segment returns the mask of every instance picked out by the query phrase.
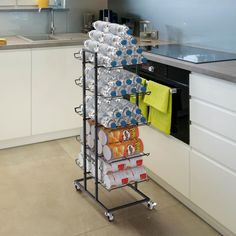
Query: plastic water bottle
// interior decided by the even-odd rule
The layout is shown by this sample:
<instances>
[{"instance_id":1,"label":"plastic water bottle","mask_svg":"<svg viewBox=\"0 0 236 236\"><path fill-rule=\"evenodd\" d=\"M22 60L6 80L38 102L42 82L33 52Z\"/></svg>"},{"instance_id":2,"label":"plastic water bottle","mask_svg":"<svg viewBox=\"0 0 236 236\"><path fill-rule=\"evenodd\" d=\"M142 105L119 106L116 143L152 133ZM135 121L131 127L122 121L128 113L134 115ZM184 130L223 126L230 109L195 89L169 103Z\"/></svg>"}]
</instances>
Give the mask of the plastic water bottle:
<instances>
[{"instance_id":1,"label":"plastic water bottle","mask_svg":"<svg viewBox=\"0 0 236 236\"><path fill-rule=\"evenodd\" d=\"M109 32L115 35L121 36L130 35L132 34L132 30L128 27L126 25L122 25L113 23L112 23L108 24L108 26Z\"/></svg>"},{"instance_id":2,"label":"plastic water bottle","mask_svg":"<svg viewBox=\"0 0 236 236\"><path fill-rule=\"evenodd\" d=\"M98 52L104 55L109 57L114 58L122 56L123 53L121 49L116 48L112 46L108 46L110 45L100 43L99 46L99 50Z\"/></svg>"},{"instance_id":3,"label":"plastic water bottle","mask_svg":"<svg viewBox=\"0 0 236 236\"><path fill-rule=\"evenodd\" d=\"M130 86L127 86L127 94L136 94L137 92L136 86L132 85L128 85Z\"/></svg>"},{"instance_id":4,"label":"plastic water bottle","mask_svg":"<svg viewBox=\"0 0 236 236\"><path fill-rule=\"evenodd\" d=\"M136 104L132 103L127 100L123 99L120 99L120 105L121 103L124 107L128 107L127 108L131 113L136 114L141 114L141 110L140 109Z\"/></svg>"},{"instance_id":5,"label":"plastic water bottle","mask_svg":"<svg viewBox=\"0 0 236 236\"><path fill-rule=\"evenodd\" d=\"M99 42L98 42L94 40L88 39L90 40L86 40L84 43L85 48L93 52L98 52L99 50Z\"/></svg>"},{"instance_id":6,"label":"plastic water bottle","mask_svg":"<svg viewBox=\"0 0 236 236\"><path fill-rule=\"evenodd\" d=\"M146 93L147 90L146 87L141 84L138 84L136 85L137 93Z\"/></svg>"},{"instance_id":7,"label":"plastic water bottle","mask_svg":"<svg viewBox=\"0 0 236 236\"><path fill-rule=\"evenodd\" d=\"M100 66L111 67L115 67L119 65L120 64L118 60L113 58L108 57L100 54L98 54L98 63Z\"/></svg>"},{"instance_id":8,"label":"plastic water bottle","mask_svg":"<svg viewBox=\"0 0 236 236\"><path fill-rule=\"evenodd\" d=\"M137 125L138 122L134 117L130 116L131 117L127 117L126 120L127 124L133 125Z\"/></svg>"},{"instance_id":9,"label":"plastic water bottle","mask_svg":"<svg viewBox=\"0 0 236 236\"><path fill-rule=\"evenodd\" d=\"M148 62L147 58L146 58L142 56L138 56L137 58L138 60L138 64L146 64Z\"/></svg>"},{"instance_id":10,"label":"plastic water bottle","mask_svg":"<svg viewBox=\"0 0 236 236\"><path fill-rule=\"evenodd\" d=\"M111 34L104 34L103 39L104 41L103 42L111 46L118 47L123 47L127 46L128 41L125 39L115 35Z\"/></svg>"},{"instance_id":11,"label":"plastic water bottle","mask_svg":"<svg viewBox=\"0 0 236 236\"><path fill-rule=\"evenodd\" d=\"M92 24L95 29L103 32L108 33L109 31L109 22L101 21L97 21Z\"/></svg>"},{"instance_id":12,"label":"plastic water bottle","mask_svg":"<svg viewBox=\"0 0 236 236\"><path fill-rule=\"evenodd\" d=\"M137 55L141 55L143 53L143 49L140 47L133 47L134 54Z\"/></svg>"},{"instance_id":13,"label":"plastic water bottle","mask_svg":"<svg viewBox=\"0 0 236 236\"><path fill-rule=\"evenodd\" d=\"M101 87L100 91L99 89L99 94L104 96L107 97L116 97L117 95L117 93L116 89L112 88L113 87L109 87L107 84L107 86Z\"/></svg>"},{"instance_id":14,"label":"plastic water bottle","mask_svg":"<svg viewBox=\"0 0 236 236\"><path fill-rule=\"evenodd\" d=\"M116 127L116 123L113 119L108 116L105 116L101 117L101 118L99 122L100 124L107 128L110 128L115 129Z\"/></svg>"},{"instance_id":15,"label":"plastic water bottle","mask_svg":"<svg viewBox=\"0 0 236 236\"><path fill-rule=\"evenodd\" d=\"M138 114L135 116L134 117L137 121L137 123L139 123L143 124L147 122L145 117L143 116L144 115Z\"/></svg>"},{"instance_id":16,"label":"plastic water bottle","mask_svg":"<svg viewBox=\"0 0 236 236\"><path fill-rule=\"evenodd\" d=\"M116 123L117 126L126 127L127 125L127 121L125 119L121 118L117 120Z\"/></svg>"},{"instance_id":17,"label":"plastic water bottle","mask_svg":"<svg viewBox=\"0 0 236 236\"><path fill-rule=\"evenodd\" d=\"M99 42L102 43L104 42L104 32L96 30L93 30L89 32L89 36L91 39Z\"/></svg>"},{"instance_id":18,"label":"plastic water bottle","mask_svg":"<svg viewBox=\"0 0 236 236\"><path fill-rule=\"evenodd\" d=\"M127 44L131 46L133 46L137 45L138 42L137 39L130 35L128 35L125 37L127 40Z\"/></svg>"},{"instance_id":19,"label":"plastic water bottle","mask_svg":"<svg viewBox=\"0 0 236 236\"><path fill-rule=\"evenodd\" d=\"M127 56L131 56L133 53L133 48L129 47L127 47L123 49L123 54Z\"/></svg>"}]
</instances>

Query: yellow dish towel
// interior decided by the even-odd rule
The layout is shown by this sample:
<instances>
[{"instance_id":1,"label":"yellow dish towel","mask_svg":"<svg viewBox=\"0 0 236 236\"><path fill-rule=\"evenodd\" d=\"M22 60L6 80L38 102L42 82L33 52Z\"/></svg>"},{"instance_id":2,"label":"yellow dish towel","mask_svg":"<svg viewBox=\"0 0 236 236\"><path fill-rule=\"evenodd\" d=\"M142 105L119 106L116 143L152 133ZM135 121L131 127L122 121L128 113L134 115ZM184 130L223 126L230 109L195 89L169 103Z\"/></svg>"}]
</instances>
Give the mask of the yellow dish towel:
<instances>
[{"instance_id":1,"label":"yellow dish towel","mask_svg":"<svg viewBox=\"0 0 236 236\"><path fill-rule=\"evenodd\" d=\"M146 103L144 103L144 95L140 95L139 98L139 108L141 109L143 117L144 116L148 121L148 109L149 109ZM136 103L136 96L132 95L130 97L130 102L135 103ZM142 78L142 85L146 87L146 80Z\"/></svg>"},{"instance_id":2,"label":"yellow dish towel","mask_svg":"<svg viewBox=\"0 0 236 236\"><path fill-rule=\"evenodd\" d=\"M171 88L168 87L154 82L150 80L147 86L147 91L151 91L151 94L145 96L144 101L146 104L150 106L150 108L148 120L151 124L152 126L169 135L170 133L171 128L172 108L172 99Z\"/></svg>"}]
</instances>

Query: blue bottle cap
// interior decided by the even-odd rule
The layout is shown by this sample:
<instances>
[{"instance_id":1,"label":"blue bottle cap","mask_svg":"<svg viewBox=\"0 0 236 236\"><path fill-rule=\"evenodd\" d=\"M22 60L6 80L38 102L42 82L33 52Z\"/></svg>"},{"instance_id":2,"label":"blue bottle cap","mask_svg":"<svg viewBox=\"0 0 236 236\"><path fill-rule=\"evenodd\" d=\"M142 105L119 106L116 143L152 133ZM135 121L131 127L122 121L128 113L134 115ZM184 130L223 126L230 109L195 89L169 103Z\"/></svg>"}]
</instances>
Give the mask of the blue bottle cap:
<instances>
[{"instance_id":1,"label":"blue bottle cap","mask_svg":"<svg viewBox=\"0 0 236 236\"><path fill-rule=\"evenodd\" d=\"M131 124L134 125L138 124L137 123L136 119L132 118L131 120Z\"/></svg>"},{"instance_id":2,"label":"blue bottle cap","mask_svg":"<svg viewBox=\"0 0 236 236\"><path fill-rule=\"evenodd\" d=\"M111 94L112 97L116 97L116 91L112 91Z\"/></svg>"},{"instance_id":3,"label":"blue bottle cap","mask_svg":"<svg viewBox=\"0 0 236 236\"><path fill-rule=\"evenodd\" d=\"M127 94L126 90L124 89L122 90L121 91L121 95L124 96Z\"/></svg>"},{"instance_id":4,"label":"blue bottle cap","mask_svg":"<svg viewBox=\"0 0 236 236\"><path fill-rule=\"evenodd\" d=\"M135 51L139 54L142 54L143 50L142 48L139 48Z\"/></svg>"},{"instance_id":5,"label":"blue bottle cap","mask_svg":"<svg viewBox=\"0 0 236 236\"><path fill-rule=\"evenodd\" d=\"M133 38L131 41L132 44L136 45L137 43L137 39Z\"/></svg>"},{"instance_id":6,"label":"blue bottle cap","mask_svg":"<svg viewBox=\"0 0 236 236\"><path fill-rule=\"evenodd\" d=\"M128 29L127 32L128 35L132 35L133 31L132 29Z\"/></svg>"},{"instance_id":7,"label":"blue bottle cap","mask_svg":"<svg viewBox=\"0 0 236 236\"><path fill-rule=\"evenodd\" d=\"M127 40L123 39L121 42L122 45L125 46L127 45Z\"/></svg>"},{"instance_id":8,"label":"blue bottle cap","mask_svg":"<svg viewBox=\"0 0 236 236\"><path fill-rule=\"evenodd\" d=\"M117 82L116 80L116 85L119 86L123 85L122 84L122 83L119 79Z\"/></svg>"},{"instance_id":9,"label":"blue bottle cap","mask_svg":"<svg viewBox=\"0 0 236 236\"><path fill-rule=\"evenodd\" d=\"M128 79L127 78L126 83L127 85L131 85L132 84L132 80Z\"/></svg>"},{"instance_id":10,"label":"blue bottle cap","mask_svg":"<svg viewBox=\"0 0 236 236\"><path fill-rule=\"evenodd\" d=\"M116 115L117 118L120 118L121 117L121 113L119 112L117 112Z\"/></svg>"},{"instance_id":11,"label":"blue bottle cap","mask_svg":"<svg viewBox=\"0 0 236 236\"><path fill-rule=\"evenodd\" d=\"M121 124L122 127L125 127L127 125L126 121L122 120L120 124Z\"/></svg>"},{"instance_id":12,"label":"blue bottle cap","mask_svg":"<svg viewBox=\"0 0 236 236\"><path fill-rule=\"evenodd\" d=\"M126 115L130 117L132 115L131 111L127 111L126 114Z\"/></svg>"},{"instance_id":13,"label":"blue bottle cap","mask_svg":"<svg viewBox=\"0 0 236 236\"><path fill-rule=\"evenodd\" d=\"M132 94L136 94L137 92L136 88L132 88L131 91Z\"/></svg>"},{"instance_id":14,"label":"blue bottle cap","mask_svg":"<svg viewBox=\"0 0 236 236\"><path fill-rule=\"evenodd\" d=\"M132 55L133 52L132 49L127 49L126 52L127 55Z\"/></svg>"},{"instance_id":15,"label":"blue bottle cap","mask_svg":"<svg viewBox=\"0 0 236 236\"><path fill-rule=\"evenodd\" d=\"M141 92L144 93L146 93L146 87L142 86L141 88Z\"/></svg>"},{"instance_id":16,"label":"blue bottle cap","mask_svg":"<svg viewBox=\"0 0 236 236\"><path fill-rule=\"evenodd\" d=\"M146 64L148 62L147 58L142 57L144 58L141 59L142 63Z\"/></svg>"},{"instance_id":17,"label":"blue bottle cap","mask_svg":"<svg viewBox=\"0 0 236 236\"><path fill-rule=\"evenodd\" d=\"M146 121L145 117L141 117L140 121L143 123L146 123Z\"/></svg>"},{"instance_id":18,"label":"blue bottle cap","mask_svg":"<svg viewBox=\"0 0 236 236\"><path fill-rule=\"evenodd\" d=\"M137 108L136 110L136 114L141 114L141 109Z\"/></svg>"},{"instance_id":19,"label":"blue bottle cap","mask_svg":"<svg viewBox=\"0 0 236 236\"><path fill-rule=\"evenodd\" d=\"M137 77L136 80L137 83L140 84L142 83L142 79L139 77Z\"/></svg>"},{"instance_id":20,"label":"blue bottle cap","mask_svg":"<svg viewBox=\"0 0 236 236\"><path fill-rule=\"evenodd\" d=\"M116 128L116 123L114 122L111 123L111 128L114 129Z\"/></svg>"},{"instance_id":21,"label":"blue bottle cap","mask_svg":"<svg viewBox=\"0 0 236 236\"><path fill-rule=\"evenodd\" d=\"M112 67L114 67L118 64L117 63L116 61L112 61L111 64Z\"/></svg>"},{"instance_id":22,"label":"blue bottle cap","mask_svg":"<svg viewBox=\"0 0 236 236\"><path fill-rule=\"evenodd\" d=\"M121 62L122 67L123 66L127 65L127 60L125 59L124 58Z\"/></svg>"},{"instance_id":23,"label":"blue bottle cap","mask_svg":"<svg viewBox=\"0 0 236 236\"><path fill-rule=\"evenodd\" d=\"M117 56L121 56L122 55L122 51L120 50L119 49L116 53Z\"/></svg>"},{"instance_id":24,"label":"blue bottle cap","mask_svg":"<svg viewBox=\"0 0 236 236\"><path fill-rule=\"evenodd\" d=\"M131 61L132 64L135 65L138 63L137 59L135 58L134 57Z\"/></svg>"}]
</instances>

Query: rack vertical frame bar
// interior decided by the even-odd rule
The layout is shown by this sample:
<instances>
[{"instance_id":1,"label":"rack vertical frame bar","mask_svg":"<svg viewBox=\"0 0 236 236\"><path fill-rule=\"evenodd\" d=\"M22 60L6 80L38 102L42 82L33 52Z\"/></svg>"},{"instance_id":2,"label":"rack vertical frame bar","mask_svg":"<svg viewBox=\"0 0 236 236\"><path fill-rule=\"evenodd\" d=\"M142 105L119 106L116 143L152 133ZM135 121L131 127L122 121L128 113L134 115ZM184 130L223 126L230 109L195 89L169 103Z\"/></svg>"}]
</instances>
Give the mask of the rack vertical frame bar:
<instances>
[{"instance_id":1,"label":"rack vertical frame bar","mask_svg":"<svg viewBox=\"0 0 236 236\"><path fill-rule=\"evenodd\" d=\"M84 165L84 189L87 190L87 158L87 154L86 141L87 143L86 136L86 120L87 122L86 115L87 111L86 106L86 73L85 74L86 66L86 51L83 50L82 53L83 60L82 64L83 70L83 104L83 143L85 144L84 147L83 151L84 151L83 161Z\"/></svg>"}]
</instances>

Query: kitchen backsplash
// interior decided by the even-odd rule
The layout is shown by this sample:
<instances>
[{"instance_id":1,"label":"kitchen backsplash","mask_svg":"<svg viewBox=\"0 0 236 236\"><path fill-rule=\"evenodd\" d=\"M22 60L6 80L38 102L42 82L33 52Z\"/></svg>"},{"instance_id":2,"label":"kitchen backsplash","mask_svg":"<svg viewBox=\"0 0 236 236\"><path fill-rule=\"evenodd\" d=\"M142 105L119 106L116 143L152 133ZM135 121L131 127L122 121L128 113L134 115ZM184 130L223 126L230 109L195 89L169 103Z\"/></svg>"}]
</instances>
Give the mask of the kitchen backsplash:
<instances>
[{"instance_id":1,"label":"kitchen backsplash","mask_svg":"<svg viewBox=\"0 0 236 236\"><path fill-rule=\"evenodd\" d=\"M49 28L50 16L49 12L43 11L41 13L37 12L27 11L20 11L8 12L0 11L0 36L3 36L19 34L32 34L49 33ZM98 9L107 8L107 0L66 0L66 7L69 8L69 11L60 11L55 13L55 19L56 33L63 32L80 32L82 28L83 22L83 12L92 12L98 14Z\"/></svg>"},{"instance_id":2,"label":"kitchen backsplash","mask_svg":"<svg viewBox=\"0 0 236 236\"><path fill-rule=\"evenodd\" d=\"M143 19L151 20L153 24L160 32L160 38L170 40L174 40L180 43L188 43L221 50L233 51L236 52L236 29L235 25L236 19L236 0L226 0L222 1L216 0L108 0L108 4L109 8L115 11L120 15L135 15L140 17Z\"/></svg>"}]
</instances>

